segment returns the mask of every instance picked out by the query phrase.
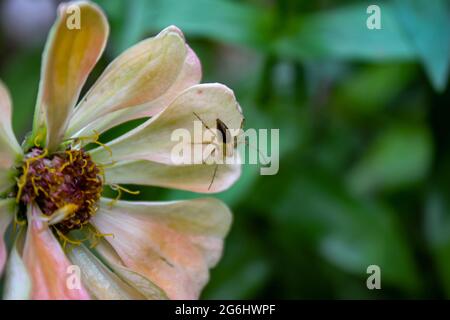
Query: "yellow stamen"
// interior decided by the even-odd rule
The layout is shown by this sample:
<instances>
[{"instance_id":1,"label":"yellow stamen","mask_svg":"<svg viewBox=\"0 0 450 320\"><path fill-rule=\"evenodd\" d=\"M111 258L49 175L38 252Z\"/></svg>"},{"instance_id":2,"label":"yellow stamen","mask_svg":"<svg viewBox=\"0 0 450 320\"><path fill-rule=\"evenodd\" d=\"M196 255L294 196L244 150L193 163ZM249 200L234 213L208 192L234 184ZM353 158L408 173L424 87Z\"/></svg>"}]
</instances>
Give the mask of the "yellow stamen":
<instances>
[{"instance_id":1,"label":"yellow stamen","mask_svg":"<svg viewBox=\"0 0 450 320\"><path fill-rule=\"evenodd\" d=\"M40 142L39 142L41 139L41 134L38 134L34 139L33 143L36 147L40 147Z\"/></svg>"},{"instance_id":2,"label":"yellow stamen","mask_svg":"<svg viewBox=\"0 0 450 320\"><path fill-rule=\"evenodd\" d=\"M93 141L93 143L98 145L104 148L110 155L111 158L113 154L113 153L111 148L105 144L99 141Z\"/></svg>"},{"instance_id":3,"label":"yellow stamen","mask_svg":"<svg viewBox=\"0 0 450 320\"><path fill-rule=\"evenodd\" d=\"M102 169L108 168L114 166L117 162L118 161L113 161L110 163L104 164L100 164L96 165L100 168L104 168Z\"/></svg>"},{"instance_id":4,"label":"yellow stamen","mask_svg":"<svg viewBox=\"0 0 450 320\"><path fill-rule=\"evenodd\" d=\"M121 190L127 193L134 195L138 195L140 192L139 190L135 191L130 190L119 185L115 184L111 185L111 187L112 189L118 191L116 190Z\"/></svg>"},{"instance_id":5,"label":"yellow stamen","mask_svg":"<svg viewBox=\"0 0 450 320\"><path fill-rule=\"evenodd\" d=\"M60 231L56 228L53 229L57 231L56 232L60 239L63 243L63 249L65 250L67 243L78 246L82 244L83 240L73 240L71 239L65 235Z\"/></svg>"},{"instance_id":6,"label":"yellow stamen","mask_svg":"<svg viewBox=\"0 0 450 320\"><path fill-rule=\"evenodd\" d=\"M100 239L104 238L109 236L115 238L114 234L108 234L100 233L94 226L90 225L87 225L89 233L90 231L89 235L91 236L90 242L91 242L90 248L93 248L98 245Z\"/></svg>"},{"instance_id":7,"label":"yellow stamen","mask_svg":"<svg viewBox=\"0 0 450 320\"><path fill-rule=\"evenodd\" d=\"M122 195L122 192L128 193L133 195L137 195L141 192L139 191L133 191L125 188L119 185L115 184L111 185L110 184L111 189L118 192L118 193L115 199L112 200L109 204L110 207L114 206L120 199Z\"/></svg>"},{"instance_id":8,"label":"yellow stamen","mask_svg":"<svg viewBox=\"0 0 450 320\"><path fill-rule=\"evenodd\" d=\"M70 155L69 156L69 164L72 164L73 162L73 155L71 151L66 151L66 154Z\"/></svg>"}]
</instances>

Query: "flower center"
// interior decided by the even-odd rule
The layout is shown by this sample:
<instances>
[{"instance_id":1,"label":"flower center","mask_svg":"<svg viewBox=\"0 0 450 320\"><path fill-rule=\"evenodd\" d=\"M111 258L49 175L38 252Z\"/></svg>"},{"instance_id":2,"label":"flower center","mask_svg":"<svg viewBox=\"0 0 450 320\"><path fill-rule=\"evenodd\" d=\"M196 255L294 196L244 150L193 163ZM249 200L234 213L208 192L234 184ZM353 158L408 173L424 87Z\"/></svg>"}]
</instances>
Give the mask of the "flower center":
<instances>
[{"instance_id":1,"label":"flower center","mask_svg":"<svg viewBox=\"0 0 450 320\"><path fill-rule=\"evenodd\" d=\"M16 199L19 203L27 205L33 202L39 206L43 214L49 217L51 223L59 231L65 234L72 230L79 229L88 222L90 218L97 210L96 204L100 197L102 188L101 170L92 160L89 154L82 150L69 149L47 156L47 151L39 148L32 148L25 158L17 185L17 192Z\"/></svg>"}]
</instances>

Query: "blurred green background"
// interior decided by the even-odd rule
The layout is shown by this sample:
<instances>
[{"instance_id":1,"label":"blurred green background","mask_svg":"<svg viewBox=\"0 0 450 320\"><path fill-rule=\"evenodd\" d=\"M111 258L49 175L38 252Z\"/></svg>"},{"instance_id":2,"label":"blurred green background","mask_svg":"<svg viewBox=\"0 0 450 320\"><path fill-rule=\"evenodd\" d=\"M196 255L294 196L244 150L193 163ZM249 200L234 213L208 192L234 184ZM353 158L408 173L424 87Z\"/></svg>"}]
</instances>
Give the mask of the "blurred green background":
<instances>
[{"instance_id":1,"label":"blurred green background","mask_svg":"<svg viewBox=\"0 0 450 320\"><path fill-rule=\"evenodd\" d=\"M221 82L234 89L245 114L247 128L280 128L280 172L274 176L260 176L258 166L245 166L242 178L233 188L219 195L233 210L235 218L222 261L214 271L202 298L246 299L251 298L450 298L450 116L448 76L450 57L450 2L443 0L354 1L248 0L103 0L98 2L108 14L112 32L107 51L95 71L91 83L111 60L129 46L171 24L181 28L203 63L204 82ZM48 29L54 18L57 0L2 0L0 4L0 77L11 90L14 103L14 130L22 138L30 128L39 79L40 57ZM198 194L154 188L142 188L141 199L160 200L199 197ZM369 30L366 26L368 4L378 4L381 9L382 30ZM367 267L373 264L381 267L381 290L367 290Z\"/></svg>"}]
</instances>

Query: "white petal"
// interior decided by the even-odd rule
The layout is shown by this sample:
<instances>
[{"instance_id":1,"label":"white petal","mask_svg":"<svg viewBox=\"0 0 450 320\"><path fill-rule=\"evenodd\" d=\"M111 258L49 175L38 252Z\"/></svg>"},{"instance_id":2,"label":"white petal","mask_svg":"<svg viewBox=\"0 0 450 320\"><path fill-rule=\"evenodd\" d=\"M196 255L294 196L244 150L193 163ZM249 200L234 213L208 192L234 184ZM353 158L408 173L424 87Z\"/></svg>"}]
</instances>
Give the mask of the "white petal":
<instances>
[{"instance_id":1,"label":"white petal","mask_svg":"<svg viewBox=\"0 0 450 320\"><path fill-rule=\"evenodd\" d=\"M6 88L0 80L0 194L9 188L14 185L14 171L12 168L16 162L20 159L23 153L15 137L11 126L12 108L10 96Z\"/></svg>"},{"instance_id":2,"label":"white petal","mask_svg":"<svg viewBox=\"0 0 450 320\"><path fill-rule=\"evenodd\" d=\"M11 251L7 266L5 283L3 299L8 300L27 300L31 298L31 292L32 288L31 279L27 269L23 261L19 252L18 245L22 242L20 235L14 245Z\"/></svg>"},{"instance_id":3,"label":"white petal","mask_svg":"<svg viewBox=\"0 0 450 320\"><path fill-rule=\"evenodd\" d=\"M0 202L0 276L1 276L4 268L7 256L6 250L6 246L4 240L4 234L11 222L15 213L16 208L15 207L15 201L10 199L6 200L1 199Z\"/></svg>"},{"instance_id":4,"label":"white petal","mask_svg":"<svg viewBox=\"0 0 450 320\"><path fill-rule=\"evenodd\" d=\"M195 165L169 165L146 160L138 161L124 161L105 168L106 184L130 184L155 186L178 189L202 193L207 193L220 192L227 189L236 182L241 173L241 166L237 164L210 165L205 164Z\"/></svg>"},{"instance_id":5,"label":"white petal","mask_svg":"<svg viewBox=\"0 0 450 320\"><path fill-rule=\"evenodd\" d=\"M172 151L180 144L179 140L173 139L172 135L176 130L183 129L187 130L191 137L197 136L194 132L194 123L200 123L196 115L200 117L205 125L211 128L215 128L217 119L223 121L229 129L239 130L243 122L243 115L232 91L224 85L218 84L204 84L191 87L178 96L169 106L156 116L132 131L107 144L113 155L103 148L98 148L90 152L96 162L107 163L111 161L132 160L149 160L161 163L174 164ZM194 152L196 145L190 143L188 147ZM200 124L200 130L206 130ZM201 143L199 140L194 143Z\"/></svg>"}]
</instances>

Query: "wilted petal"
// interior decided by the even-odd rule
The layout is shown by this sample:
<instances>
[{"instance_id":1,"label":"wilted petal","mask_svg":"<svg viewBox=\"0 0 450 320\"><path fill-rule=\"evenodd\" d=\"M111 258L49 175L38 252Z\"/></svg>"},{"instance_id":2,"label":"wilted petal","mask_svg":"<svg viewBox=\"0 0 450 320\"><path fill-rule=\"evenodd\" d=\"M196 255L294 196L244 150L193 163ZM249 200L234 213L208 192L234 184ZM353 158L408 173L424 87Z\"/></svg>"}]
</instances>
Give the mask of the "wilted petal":
<instances>
[{"instance_id":1,"label":"wilted petal","mask_svg":"<svg viewBox=\"0 0 450 320\"><path fill-rule=\"evenodd\" d=\"M83 281L90 292L95 298L102 300L118 300L141 299L145 298L137 291L128 285L110 270L91 252L83 245L81 245L68 250L68 256L72 262L80 268L82 275Z\"/></svg>"},{"instance_id":2,"label":"wilted petal","mask_svg":"<svg viewBox=\"0 0 450 320\"><path fill-rule=\"evenodd\" d=\"M111 233L115 236L105 238L112 246L120 257L126 267L144 275L164 290L171 299L198 299L201 290L208 280L208 269L216 264L222 254L223 240L229 229L231 222L231 214L228 208L221 202L215 199L203 199L162 203L134 202L119 201L113 207L109 207L109 201L105 199L100 202L100 209L91 221L94 226L102 233Z\"/></svg>"},{"instance_id":3,"label":"wilted petal","mask_svg":"<svg viewBox=\"0 0 450 320\"><path fill-rule=\"evenodd\" d=\"M23 261L19 250L19 246L22 246L22 233L15 242L13 247L11 251L7 266L5 283L3 297L6 300L26 300L30 299L32 286L31 279L27 269Z\"/></svg>"},{"instance_id":4,"label":"wilted petal","mask_svg":"<svg viewBox=\"0 0 450 320\"><path fill-rule=\"evenodd\" d=\"M96 252L105 260L105 262L114 272L118 276L136 290L148 300L167 300L168 298L165 292L143 275L124 266L122 261L115 251L107 241L102 238L95 247Z\"/></svg>"},{"instance_id":5,"label":"wilted petal","mask_svg":"<svg viewBox=\"0 0 450 320\"><path fill-rule=\"evenodd\" d=\"M79 105L70 123L69 134L75 133L87 125L103 116L115 111L148 103L150 114L161 108L156 101L163 95L167 93L176 82L182 70L188 51L181 33L176 27L169 27L153 38L147 39L127 50L108 66L106 70Z\"/></svg>"},{"instance_id":6,"label":"wilted petal","mask_svg":"<svg viewBox=\"0 0 450 320\"><path fill-rule=\"evenodd\" d=\"M103 148L99 148L91 152L96 162L105 162L127 160L149 160L169 164L174 164L172 152L176 146L180 144L179 140L173 139L172 135L176 130L185 129L194 140L194 122L200 123L196 116L201 118L204 124L210 128L216 128L216 120L220 119L230 129L238 130L241 126L243 121L243 115L232 91L224 85L218 84L202 84L191 87L182 93L163 111L137 128L109 143L109 147L112 152L112 158L108 151ZM192 151L196 146L189 142L189 147ZM207 130L200 124L201 131Z\"/></svg>"},{"instance_id":7,"label":"wilted petal","mask_svg":"<svg viewBox=\"0 0 450 320\"><path fill-rule=\"evenodd\" d=\"M41 139L38 135L43 135L47 127L47 147L53 149L59 144L64 134L69 117L78 99L82 87L91 71L100 57L105 47L109 32L109 28L107 20L101 9L95 4L83 1L60 4L58 11L58 17L49 35L44 53L40 87L34 126L34 138Z\"/></svg>"},{"instance_id":8,"label":"wilted petal","mask_svg":"<svg viewBox=\"0 0 450 320\"><path fill-rule=\"evenodd\" d=\"M0 276L1 276L5 265L7 253L6 252L6 246L4 240L4 234L6 230L11 222L15 213L15 201L10 199L6 200L0 200Z\"/></svg>"},{"instance_id":9,"label":"wilted petal","mask_svg":"<svg viewBox=\"0 0 450 320\"><path fill-rule=\"evenodd\" d=\"M162 96L158 98L137 106L131 106L125 109L118 110L99 118L76 133L75 136L87 136L92 135L94 131L101 133L113 127L125 122L136 119L154 116L170 104L179 93L192 86L199 83L201 79L202 73L200 61L192 49L187 46L188 51L182 68L176 80L167 90Z\"/></svg>"},{"instance_id":10,"label":"wilted petal","mask_svg":"<svg viewBox=\"0 0 450 320\"><path fill-rule=\"evenodd\" d=\"M197 165L169 165L146 160L139 160L137 161L124 161L105 168L106 184L130 184L154 186L185 190L202 193L207 193L220 192L227 189L236 182L240 175L242 167L238 164L223 164L216 166L215 164L209 165L205 164Z\"/></svg>"},{"instance_id":11,"label":"wilted petal","mask_svg":"<svg viewBox=\"0 0 450 320\"><path fill-rule=\"evenodd\" d=\"M12 108L10 96L6 88L0 80L0 194L6 190L14 184L14 178L13 180L14 173L12 169L11 169L14 164L22 155L22 151L13 133L11 125Z\"/></svg>"},{"instance_id":12,"label":"wilted petal","mask_svg":"<svg viewBox=\"0 0 450 320\"><path fill-rule=\"evenodd\" d=\"M126 282L135 289L139 291L146 299L151 300L167 300L168 298L165 292L147 278L141 274L123 266L112 263L108 264L114 271L118 275Z\"/></svg>"},{"instance_id":13,"label":"wilted petal","mask_svg":"<svg viewBox=\"0 0 450 320\"><path fill-rule=\"evenodd\" d=\"M89 299L89 295L82 285L77 288L72 288L68 284L68 277L71 275L70 270L71 263L65 255L63 250L47 224L42 222L38 217L42 214L37 207L32 206L28 211L28 229L24 248L23 259L32 279L32 299L41 300L64 300L69 299L80 300Z\"/></svg>"}]
</instances>

